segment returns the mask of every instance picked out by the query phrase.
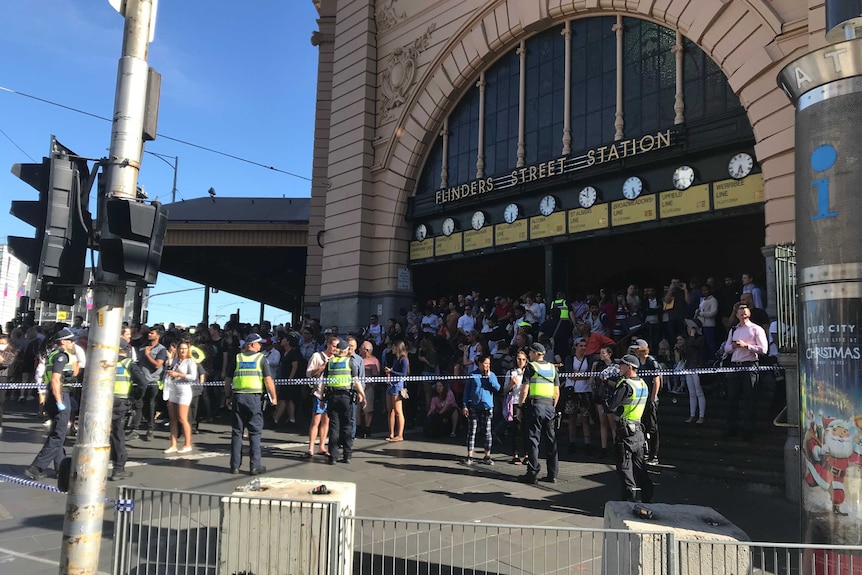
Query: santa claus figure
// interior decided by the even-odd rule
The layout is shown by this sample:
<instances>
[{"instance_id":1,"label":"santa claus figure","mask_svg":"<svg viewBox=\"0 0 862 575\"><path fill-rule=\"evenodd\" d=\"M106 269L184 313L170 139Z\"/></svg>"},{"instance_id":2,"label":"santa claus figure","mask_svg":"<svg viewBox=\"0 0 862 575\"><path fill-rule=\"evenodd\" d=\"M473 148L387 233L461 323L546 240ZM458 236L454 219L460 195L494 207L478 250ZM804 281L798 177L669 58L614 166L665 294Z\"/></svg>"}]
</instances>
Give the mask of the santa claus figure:
<instances>
[{"instance_id":1,"label":"santa claus figure","mask_svg":"<svg viewBox=\"0 0 862 575\"><path fill-rule=\"evenodd\" d=\"M846 516L839 506L845 501L844 482L849 465L862 465L862 446L856 442L856 426L845 420L825 418L821 416L822 427L818 426L812 421L808 428L805 439L806 464L807 468L806 481L812 487L818 485L830 494L834 514Z\"/></svg>"}]
</instances>

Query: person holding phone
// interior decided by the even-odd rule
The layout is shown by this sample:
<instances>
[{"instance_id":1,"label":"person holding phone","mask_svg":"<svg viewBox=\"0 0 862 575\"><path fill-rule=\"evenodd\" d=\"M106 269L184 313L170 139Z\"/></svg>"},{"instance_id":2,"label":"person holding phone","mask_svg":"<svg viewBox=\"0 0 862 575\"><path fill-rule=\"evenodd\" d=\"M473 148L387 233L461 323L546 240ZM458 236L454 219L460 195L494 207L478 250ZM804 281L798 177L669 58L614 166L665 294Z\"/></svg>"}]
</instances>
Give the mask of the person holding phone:
<instances>
[{"instance_id":1,"label":"person holding phone","mask_svg":"<svg viewBox=\"0 0 862 575\"><path fill-rule=\"evenodd\" d=\"M747 305L741 304L737 306L736 316L739 322L730 332L725 343L724 350L731 355L731 365L739 370L727 374L728 394L728 408L727 427L724 436L729 438L737 435L739 424L739 399L744 396L746 405L742 424L742 439L749 439L754 431L755 422L759 375L757 371L750 369L758 366L758 355L768 353L768 340L762 327L751 321L751 310Z\"/></svg>"}]
</instances>

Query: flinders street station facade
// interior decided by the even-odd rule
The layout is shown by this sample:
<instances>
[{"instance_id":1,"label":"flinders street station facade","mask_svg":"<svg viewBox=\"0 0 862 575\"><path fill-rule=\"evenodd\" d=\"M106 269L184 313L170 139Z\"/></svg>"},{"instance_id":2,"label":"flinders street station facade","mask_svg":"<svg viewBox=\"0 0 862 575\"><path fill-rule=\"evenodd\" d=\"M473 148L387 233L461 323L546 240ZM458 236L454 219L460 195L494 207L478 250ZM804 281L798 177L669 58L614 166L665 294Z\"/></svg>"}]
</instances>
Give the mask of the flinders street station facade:
<instances>
[{"instance_id":1,"label":"flinders street station facade","mask_svg":"<svg viewBox=\"0 0 862 575\"><path fill-rule=\"evenodd\" d=\"M320 17L311 41L319 48L318 92L304 311L346 331L366 324L370 312L393 318L413 300L478 290L487 296L563 290L573 294L634 284L660 287L675 278L754 274L768 293L772 316L776 246L794 246L794 109L775 79L784 65L826 44L824 0L314 0Z\"/></svg>"}]
</instances>

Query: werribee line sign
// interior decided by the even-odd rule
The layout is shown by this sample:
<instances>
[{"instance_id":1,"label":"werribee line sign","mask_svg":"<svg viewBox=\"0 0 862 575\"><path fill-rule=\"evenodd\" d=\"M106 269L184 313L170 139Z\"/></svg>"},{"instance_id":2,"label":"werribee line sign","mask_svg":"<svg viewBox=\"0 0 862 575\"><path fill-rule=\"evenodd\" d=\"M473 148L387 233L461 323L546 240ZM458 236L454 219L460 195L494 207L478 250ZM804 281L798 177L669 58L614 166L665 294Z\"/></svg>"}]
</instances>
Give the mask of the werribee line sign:
<instances>
[{"instance_id":1,"label":"werribee line sign","mask_svg":"<svg viewBox=\"0 0 862 575\"><path fill-rule=\"evenodd\" d=\"M674 134L670 129L652 134L648 134L641 137L624 140L591 149L580 155L571 157L562 157L526 167L514 169L507 175L480 179L436 191L435 200L436 205L443 205L528 183L545 180L610 162L668 148L673 144Z\"/></svg>"}]
</instances>

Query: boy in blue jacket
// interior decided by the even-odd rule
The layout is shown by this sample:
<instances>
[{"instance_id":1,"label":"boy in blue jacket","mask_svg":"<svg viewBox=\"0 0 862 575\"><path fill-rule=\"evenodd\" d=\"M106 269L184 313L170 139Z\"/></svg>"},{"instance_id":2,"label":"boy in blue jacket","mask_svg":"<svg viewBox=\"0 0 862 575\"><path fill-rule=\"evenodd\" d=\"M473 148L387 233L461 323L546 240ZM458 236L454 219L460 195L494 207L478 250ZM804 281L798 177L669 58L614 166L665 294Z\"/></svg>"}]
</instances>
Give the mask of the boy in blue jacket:
<instances>
[{"instance_id":1,"label":"boy in blue jacket","mask_svg":"<svg viewBox=\"0 0 862 575\"><path fill-rule=\"evenodd\" d=\"M475 360L478 371L466 377L463 399L463 414L468 421L468 449L467 458L461 461L467 466L475 464L473 455L477 430L480 425L484 431L485 443L485 454L481 463L488 465L494 465L491 457L492 439L492 412L494 403L493 392L501 389L500 385L495 374L491 370L491 361L489 355L482 355Z\"/></svg>"}]
</instances>

